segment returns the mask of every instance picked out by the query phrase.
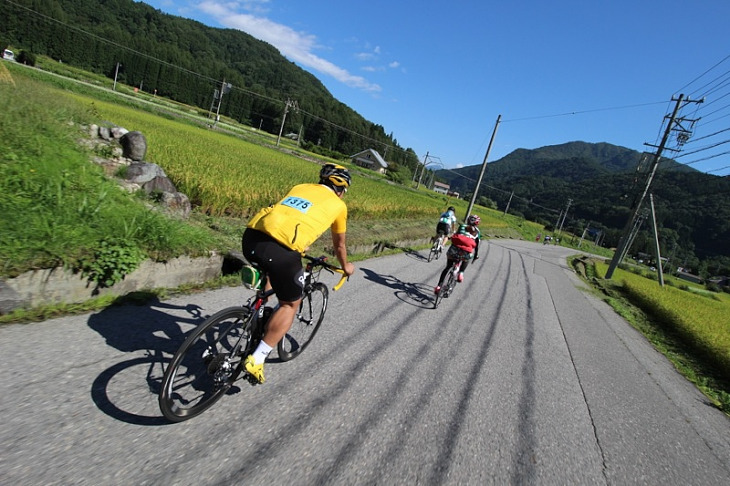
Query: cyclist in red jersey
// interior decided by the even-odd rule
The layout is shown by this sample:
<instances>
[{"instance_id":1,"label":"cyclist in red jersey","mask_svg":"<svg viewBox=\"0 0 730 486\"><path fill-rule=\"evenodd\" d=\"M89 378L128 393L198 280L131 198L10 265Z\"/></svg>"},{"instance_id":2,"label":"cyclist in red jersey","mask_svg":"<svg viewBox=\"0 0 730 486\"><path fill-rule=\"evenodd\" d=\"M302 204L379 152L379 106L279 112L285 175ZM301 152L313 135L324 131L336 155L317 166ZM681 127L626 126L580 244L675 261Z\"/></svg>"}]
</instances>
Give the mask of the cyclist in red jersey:
<instances>
[{"instance_id":1,"label":"cyclist in red jersey","mask_svg":"<svg viewBox=\"0 0 730 486\"><path fill-rule=\"evenodd\" d=\"M468 258L462 261L458 277L457 278L458 282L463 282L463 273L467 267L470 260L474 260L478 259L479 242L481 237L481 233L477 227L481 221L479 215L470 215L467 219L466 224L462 224L451 238L451 245L447 253L447 260L445 269L442 271L438 285L434 288L434 293L437 294L441 291L441 286L452 265L456 259L460 258L460 253L464 253L468 254Z\"/></svg>"}]
</instances>

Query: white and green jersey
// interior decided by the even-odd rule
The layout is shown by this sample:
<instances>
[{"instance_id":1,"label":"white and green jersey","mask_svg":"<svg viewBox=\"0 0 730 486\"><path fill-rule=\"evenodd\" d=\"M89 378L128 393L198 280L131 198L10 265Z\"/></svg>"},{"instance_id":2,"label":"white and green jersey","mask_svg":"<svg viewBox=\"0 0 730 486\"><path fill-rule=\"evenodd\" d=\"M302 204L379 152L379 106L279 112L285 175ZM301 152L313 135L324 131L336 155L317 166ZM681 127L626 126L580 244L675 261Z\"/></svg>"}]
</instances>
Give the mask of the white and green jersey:
<instances>
[{"instance_id":1,"label":"white and green jersey","mask_svg":"<svg viewBox=\"0 0 730 486\"><path fill-rule=\"evenodd\" d=\"M452 211L449 210L445 212L440 216L439 222L447 224L451 227L457 222L455 215Z\"/></svg>"}]
</instances>

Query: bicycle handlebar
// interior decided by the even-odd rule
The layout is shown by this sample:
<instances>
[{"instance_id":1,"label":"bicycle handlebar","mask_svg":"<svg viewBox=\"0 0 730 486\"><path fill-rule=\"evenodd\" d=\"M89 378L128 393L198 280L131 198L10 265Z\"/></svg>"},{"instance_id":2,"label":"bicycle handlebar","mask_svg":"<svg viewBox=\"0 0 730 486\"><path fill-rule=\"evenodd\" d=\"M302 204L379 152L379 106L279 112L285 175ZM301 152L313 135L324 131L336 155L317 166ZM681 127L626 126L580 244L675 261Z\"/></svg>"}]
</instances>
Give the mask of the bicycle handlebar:
<instances>
[{"instance_id":1,"label":"bicycle handlebar","mask_svg":"<svg viewBox=\"0 0 730 486\"><path fill-rule=\"evenodd\" d=\"M345 274L343 269L334 265L328 264L326 256L312 257L307 255L303 255L303 257L311 262L315 266L320 266L331 273L339 273L342 275L339 281L333 288L334 292L338 290L344 285L345 281L349 280L349 276Z\"/></svg>"}]
</instances>

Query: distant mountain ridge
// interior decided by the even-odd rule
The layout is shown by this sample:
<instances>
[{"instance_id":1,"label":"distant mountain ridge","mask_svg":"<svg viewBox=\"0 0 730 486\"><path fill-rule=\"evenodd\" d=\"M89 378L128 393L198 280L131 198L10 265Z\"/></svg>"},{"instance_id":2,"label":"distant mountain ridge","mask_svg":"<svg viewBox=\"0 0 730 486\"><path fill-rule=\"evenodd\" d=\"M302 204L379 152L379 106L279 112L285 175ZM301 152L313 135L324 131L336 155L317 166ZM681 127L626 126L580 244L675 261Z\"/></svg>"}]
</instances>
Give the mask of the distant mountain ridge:
<instances>
[{"instance_id":1,"label":"distant mountain ridge","mask_svg":"<svg viewBox=\"0 0 730 486\"><path fill-rule=\"evenodd\" d=\"M642 162L643 153L607 143L591 143L576 141L533 149L518 149L487 166L479 195L495 201L499 209L504 209L509 202L510 212L552 227L561 212L568 208L566 223L573 231L580 231L589 224L604 231L607 246L615 246L629 216L632 203L644 188L652 158L651 154ZM706 174L672 160L662 159L650 189L655 198L658 225L663 231L668 248L677 247L693 255L730 257L730 179ZM452 170L436 171L437 179L445 182L462 195L470 196L483 166L479 164ZM637 246L650 243L649 222L644 225L643 240L638 238Z\"/></svg>"},{"instance_id":2,"label":"distant mountain ridge","mask_svg":"<svg viewBox=\"0 0 730 486\"><path fill-rule=\"evenodd\" d=\"M634 150L604 142L600 143L590 143L579 141L574 141L561 144L541 147L536 149L517 149L506 156L494 162L488 164L488 168L494 175L510 174L514 176L523 175L533 175L537 173L541 175L558 175L570 177L570 174L561 174L560 167L567 161L580 161L585 165L578 174L573 174L572 179L582 179L614 173L631 172L636 170L642 157L642 153ZM661 166L675 170L697 172L693 168L664 159ZM481 170L481 164L474 166L477 171ZM456 172L470 168L466 167Z\"/></svg>"}]
</instances>

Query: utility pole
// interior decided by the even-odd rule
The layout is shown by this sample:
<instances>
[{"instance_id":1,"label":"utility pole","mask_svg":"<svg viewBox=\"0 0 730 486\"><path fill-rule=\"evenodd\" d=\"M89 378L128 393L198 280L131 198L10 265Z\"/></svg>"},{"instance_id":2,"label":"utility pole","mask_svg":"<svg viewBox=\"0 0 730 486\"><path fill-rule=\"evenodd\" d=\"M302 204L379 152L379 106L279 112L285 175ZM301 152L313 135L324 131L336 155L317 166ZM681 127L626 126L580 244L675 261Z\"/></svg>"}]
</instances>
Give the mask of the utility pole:
<instances>
[{"instance_id":1,"label":"utility pole","mask_svg":"<svg viewBox=\"0 0 730 486\"><path fill-rule=\"evenodd\" d=\"M661 287L664 287L663 269L662 266L660 250L658 230L656 222L656 218L654 205L653 194L650 194L650 204L651 210L652 224L654 235L655 244L656 266L658 274L658 280Z\"/></svg>"},{"instance_id":2,"label":"utility pole","mask_svg":"<svg viewBox=\"0 0 730 486\"><path fill-rule=\"evenodd\" d=\"M620 255L619 262L623 261L630 249L633 245L634 241L640 230L646 215L642 213L642 214L637 215L633 223L633 227L629 233L627 243L624 247L623 253Z\"/></svg>"},{"instance_id":3,"label":"utility pole","mask_svg":"<svg viewBox=\"0 0 730 486\"><path fill-rule=\"evenodd\" d=\"M555 235L557 234L557 230L560 224L560 222L563 216L563 210L561 210L555 223L554 228L553 234Z\"/></svg>"},{"instance_id":4,"label":"utility pole","mask_svg":"<svg viewBox=\"0 0 730 486\"><path fill-rule=\"evenodd\" d=\"M220 113L221 104L223 95L229 92L232 87L231 83L226 83L224 78L222 83L216 111L216 117L214 122L214 126L217 124L220 118L219 111Z\"/></svg>"},{"instance_id":5,"label":"utility pole","mask_svg":"<svg viewBox=\"0 0 730 486\"><path fill-rule=\"evenodd\" d=\"M114 80L113 87L114 92L116 90L117 78L119 69L121 65L118 61L116 64Z\"/></svg>"},{"instance_id":6,"label":"utility pole","mask_svg":"<svg viewBox=\"0 0 730 486\"><path fill-rule=\"evenodd\" d=\"M428 161L429 154L428 150L426 155L425 155L423 163L421 169L421 171L416 187L417 190L420 186L421 181L423 177L423 174L426 169L426 165Z\"/></svg>"},{"instance_id":7,"label":"utility pole","mask_svg":"<svg viewBox=\"0 0 730 486\"><path fill-rule=\"evenodd\" d=\"M413 173L412 182L412 184L415 183L416 177L418 174L418 170L420 165L420 161L417 161L417 163ZM427 153L428 155L428 152Z\"/></svg>"},{"instance_id":8,"label":"utility pole","mask_svg":"<svg viewBox=\"0 0 730 486\"><path fill-rule=\"evenodd\" d=\"M466 221L472 210L478 193L487 164L488 157L492 147L497 131L501 118L501 113L497 118L493 132L486 152L483 161L482 167L474 190L466 213L464 217L464 221Z\"/></svg>"},{"instance_id":9,"label":"utility pole","mask_svg":"<svg viewBox=\"0 0 730 486\"><path fill-rule=\"evenodd\" d=\"M567 205L558 229L558 234L559 236L561 232L570 207L572 203L572 199L568 199Z\"/></svg>"},{"instance_id":10,"label":"utility pole","mask_svg":"<svg viewBox=\"0 0 730 486\"><path fill-rule=\"evenodd\" d=\"M509 199L504 211L504 215L506 215L510 206L512 198L514 194L514 190L513 190L510 195Z\"/></svg>"},{"instance_id":11,"label":"utility pole","mask_svg":"<svg viewBox=\"0 0 730 486\"><path fill-rule=\"evenodd\" d=\"M285 106L284 112L280 129L277 140L276 146L279 146L287 114L290 108L297 112L298 108L298 104L296 100L287 99Z\"/></svg>"},{"instance_id":12,"label":"utility pole","mask_svg":"<svg viewBox=\"0 0 730 486\"><path fill-rule=\"evenodd\" d=\"M592 221L589 221L588 225L584 228L583 232L578 244L578 248L580 248L584 239L586 234L590 228Z\"/></svg>"},{"instance_id":13,"label":"utility pole","mask_svg":"<svg viewBox=\"0 0 730 486\"><path fill-rule=\"evenodd\" d=\"M628 242L628 236L629 230L636 217L647 194L661 158L662 151L664 150L670 134L674 127L675 121L679 124L682 120L677 120L677 114L684 100L684 95L681 93L677 99L672 99L676 104L668 122L667 127L653 159L649 175L647 178L646 185L642 194L635 202L632 209L632 213L625 226L617 248L605 276L605 279L611 279L616 267L617 267L626 251L626 246ZM686 103L692 102L700 103L703 101L694 101L687 99Z\"/></svg>"}]
</instances>

